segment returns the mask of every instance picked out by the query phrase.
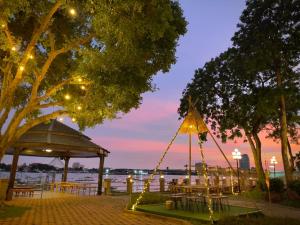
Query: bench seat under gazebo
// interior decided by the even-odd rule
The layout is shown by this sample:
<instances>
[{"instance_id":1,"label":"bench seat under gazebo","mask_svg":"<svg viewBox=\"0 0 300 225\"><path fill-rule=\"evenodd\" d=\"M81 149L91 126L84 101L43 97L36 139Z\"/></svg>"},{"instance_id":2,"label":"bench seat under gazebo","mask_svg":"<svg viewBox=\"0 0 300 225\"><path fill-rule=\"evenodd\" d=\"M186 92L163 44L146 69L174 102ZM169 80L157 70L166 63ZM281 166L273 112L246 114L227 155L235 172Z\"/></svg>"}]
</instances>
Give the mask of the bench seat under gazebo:
<instances>
[{"instance_id":1,"label":"bench seat under gazebo","mask_svg":"<svg viewBox=\"0 0 300 225\"><path fill-rule=\"evenodd\" d=\"M102 180L104 164L104 158L108 156L109 151L92 142L91 139L80 132L54 119L46 123L41 123L33 127L20 137L20 139L5 153L9 155L13 155L13 159L11 169L8 185L7 196L7 200L11 200L13 191L19 156L53 157L58 157L65 160L63 179L62 177L62 182L66 182L67 178L69 159L72 158L92 158L99 157L99 169L97 195L101 195L102 191Z\"/></svg>"}]
</instances>

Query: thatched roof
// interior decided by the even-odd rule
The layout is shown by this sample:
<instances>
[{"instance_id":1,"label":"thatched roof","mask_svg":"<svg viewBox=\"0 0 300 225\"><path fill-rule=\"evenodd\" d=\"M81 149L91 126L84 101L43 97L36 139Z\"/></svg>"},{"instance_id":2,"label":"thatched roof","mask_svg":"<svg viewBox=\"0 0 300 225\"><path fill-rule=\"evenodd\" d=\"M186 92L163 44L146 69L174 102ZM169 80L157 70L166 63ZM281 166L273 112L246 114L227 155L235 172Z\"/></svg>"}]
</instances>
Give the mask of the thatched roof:
<instances>
[{"instance_id":1,"label":"thatched roof","mask_svg":"<svg viewBox=\"0 0 300 225\"><path fill-rule=\"evenodd\" d=\"M14 149L17 148L22 149L20 155L30 156L49 157L64 157L68 156L72 158L85 158L98 157L99 155L103 155L108 156L109 151L98 145L92 142L91 139L80 132L56 120L51 120L47 123L41 123L33 127L24 134L20 138L6 153L9 154L13 154ZM46 149L50 149L47 152Z\"/></svg>"}]
</instances>

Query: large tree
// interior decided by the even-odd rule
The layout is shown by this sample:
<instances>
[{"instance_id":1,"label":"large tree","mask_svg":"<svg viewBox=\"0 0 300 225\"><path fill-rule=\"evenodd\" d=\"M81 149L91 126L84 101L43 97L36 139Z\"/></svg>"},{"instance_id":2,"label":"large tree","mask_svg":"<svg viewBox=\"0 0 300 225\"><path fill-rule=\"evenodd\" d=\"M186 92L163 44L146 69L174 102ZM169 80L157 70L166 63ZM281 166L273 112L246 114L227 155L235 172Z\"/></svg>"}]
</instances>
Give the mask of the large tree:
<instances>
[{"instance_id":1,"label":"large tree","mask_svg":"<svg viewBox=\"0 0 300 225\"><path fill-rule=\"evenodd\" d=\"M288 184L292 179L292 169L288 155L288 131L287 108L290 103L287 99L289 88L294 87L299 93L299 73L295 72L299 66L300 40L300 1L290 0L248 0L246 3L246 8L243 12L238 25L238 29L233 38L234 46L238 48L243 58L243 63L247 65L249 69L255 71L255 74L265 73L268 77L268 82L275 82L279 94L277 99L278 105L278 111L281 145L281 150L286 180ZM297 119L299 124L299 115L292 117Z\"/></svg>"},{"instance_id":2,"label":"large tree","mask_svg":"<svg viewBox=\"0 0 300 225\"><path fill-rule=\"evenodd\" d=\"M70 1L62 0L24 0L6 1L0 0L0 100L0 160L7 148L26 131L38 123L66 114L73 118L78 124L81 129L101 123L107 118L112 119L122 113L126 113L134 107L138 107L141 101L141 94L155 89L151 81L154 75L159 71L167 72L175 61L175 50L179 36L186 32L186 22L183 17L181 8L177 2L170 0L132 0L128 1L118 0L111 1L103 0Z\"/></svg>"},{"instance_id":3,"label":"large tree","mask_svg":"<svg viewBox=\"0 0 300 225\"><path fill-rule=\"evenodd\" d=\"M225 142L229 139L243 138L249 144L252 151L258 178L259 187L263 190L265 189L265 176L261 157L262 145L259 134L265 126L270 122L272 115L276 114L276 109L274 101L273 89L265 83L265 79L263 73L259 78L250 72L246 71L238 55L237 49L232 48L223 53L219 56L206 63L203 68L196 70L194 78L184 91L179 111L182 116L186 114L188 107L187 100L190 95L196 103L196 107L206 120L215 135Z\"/></svg>"}]
</instances>

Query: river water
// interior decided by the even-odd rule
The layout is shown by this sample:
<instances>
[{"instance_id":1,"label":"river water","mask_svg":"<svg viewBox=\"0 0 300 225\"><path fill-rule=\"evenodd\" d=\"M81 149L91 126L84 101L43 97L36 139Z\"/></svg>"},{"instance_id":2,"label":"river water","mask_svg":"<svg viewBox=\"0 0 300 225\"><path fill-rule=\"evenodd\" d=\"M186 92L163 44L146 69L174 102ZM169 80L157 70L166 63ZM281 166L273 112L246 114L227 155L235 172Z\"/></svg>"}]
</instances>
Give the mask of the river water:
<instances>
[{"instance_id":1,"label":"river water","mask_svg":"<svg viewBox=\"0 0 300 225\"><path fill-rule=\"evenodd\" d=\"M55 180L56 182L60 182L62 177L62 173L45 173L17 172L16 177L17 182L22 183L43 183L47 180L51 182L51 181ZM95 184L96 185L98 181L98 173L68 173L68 182L78 182ZM112 188L117 191L126 191L126 179L128 175L116 175L104 174L103 179L111 178L111 184ZM133 191L135 192L143 190L144 180L149 177L148 173L147 175L132 175L133 183ZM168 183L172 181L172 179L178 179L179 183L185 179L185 175L164 175L166 187ZM159 191L159 175L157 175L152 182L150 188L151 191ZM4 172L0 171L0 179L4 179L9 177L9 172ZM276 172L275 177L281 177L285 174L282 172ZM196 176L192 176L192 185L198 177ZM199 180L204 183L203 177ZM274 176L272 172L271 177Z\"/></svg>"}]
</instances>

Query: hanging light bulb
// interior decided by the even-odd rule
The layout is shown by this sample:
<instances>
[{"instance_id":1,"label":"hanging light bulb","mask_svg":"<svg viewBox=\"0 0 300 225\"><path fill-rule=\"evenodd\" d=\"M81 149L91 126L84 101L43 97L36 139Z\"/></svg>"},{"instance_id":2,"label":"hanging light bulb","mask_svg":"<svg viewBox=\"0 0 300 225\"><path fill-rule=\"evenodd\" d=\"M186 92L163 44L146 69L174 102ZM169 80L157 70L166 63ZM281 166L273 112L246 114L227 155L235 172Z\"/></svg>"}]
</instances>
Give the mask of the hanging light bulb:
<instances>
[{"instance_id":1,"label":"hanging light bulb","mask_svg":"<svg viewBox=\"0 0 300 225\"><path fill-rule=\"evenodd\" d=\"M87 88L83 85L82 85L79 87L83 90L85 90Z\"/></svg>"},{"instance_id":2,"label":"hanging light bulb","mask_svg":"<svg viewBox=\"0 0 300 225\"><path fill-rule=\"evenodd\" d=\"M76 122L76 118L73 117L71 120L73 121L71 122Z\"/></svg>"},{"instance_id":3,"label":"hanging light bulb","mask_svg":"<svg viewBox=\"0 0 300 225\"><path fill-rule=\"evenodd\" d=\"M12 51L16 51L16 47L14 45L11 49Z\"/></svg>"},{"instance_id":4,"label":"hanging light bulb","mask_svg":"<svg viewBox=\"0 0 300 225\"><path fill-rule=\"evenodd\" d=\"M67 100L70 100L71 98L72 97L68 94L67 94L63 97Z\"/></svg>"},{"instance_id":5,"label":"hanging light bulb","mask_svg":"<svg viewBox=\"0 0 300 225\"><path fill-rule=\"evenodd\" d=\"M82 110L82 108L79 104L79 106L77 106L77 110Z\"/></svg>"},{"instance_id":6,"label":"hanging light bulb","mask_svg":"<svg viewBox=\"0 0 300 225\"><path fill-rule=\"evenodd\" d=\"M75 16L76 16L76 10L74 8L70 8L69 11L70 15Z\"/></svg>"},{"instance_id":7,"label":"hanging light bulb","mask_svg":"<svg viewBox=\"0 0 300 225\"><path fill-rule=\"evenodd\" d=\"M19 66L19 70L22 71L24 71L24 66Z\"/></svg>"}]
</instances>

